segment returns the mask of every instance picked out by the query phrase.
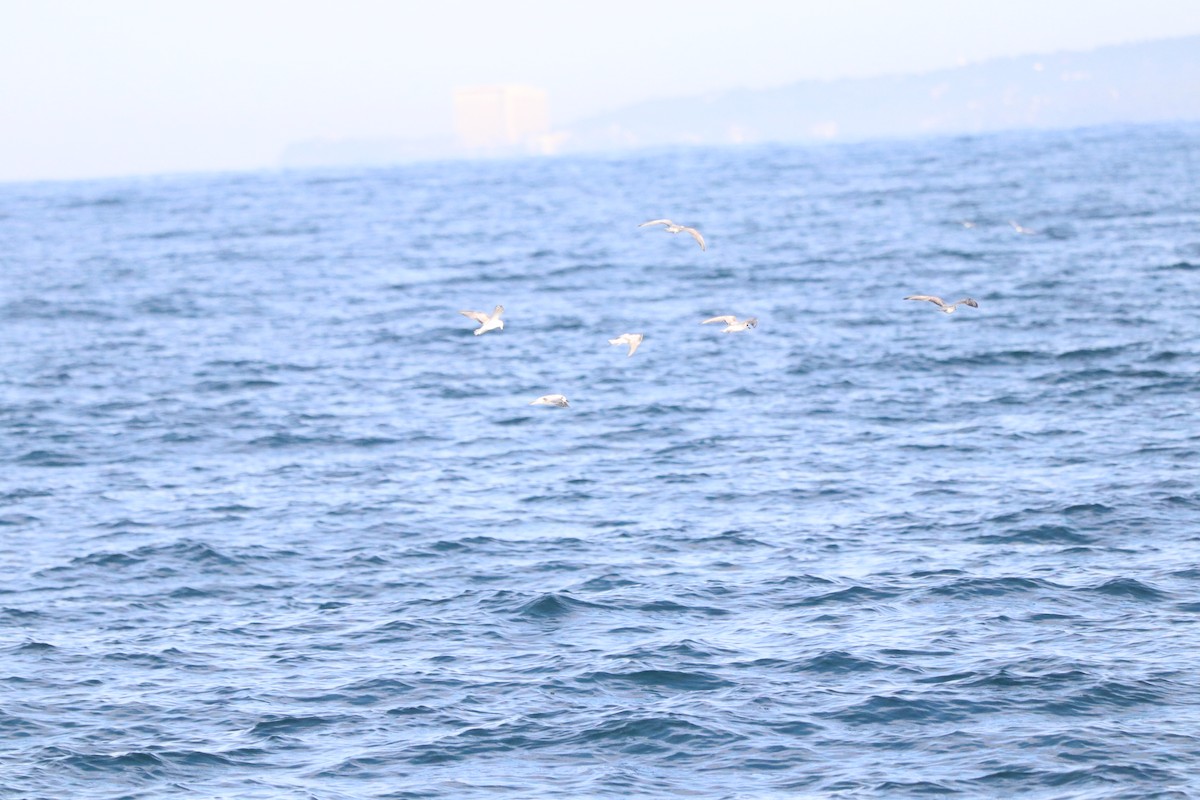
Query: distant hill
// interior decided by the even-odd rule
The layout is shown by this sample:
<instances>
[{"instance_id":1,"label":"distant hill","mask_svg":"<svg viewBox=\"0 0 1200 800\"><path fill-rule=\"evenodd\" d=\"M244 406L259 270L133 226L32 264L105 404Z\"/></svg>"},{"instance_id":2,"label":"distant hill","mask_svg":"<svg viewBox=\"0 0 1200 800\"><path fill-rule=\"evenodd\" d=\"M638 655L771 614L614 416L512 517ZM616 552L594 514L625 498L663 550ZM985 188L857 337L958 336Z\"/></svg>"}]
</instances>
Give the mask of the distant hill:
<instances>
[{"instance_id":1,"label":"distant hill","mask_svg":"<svg viewBox=\"0 0 1200 800\"><path fill-rule=\"evenodd\" d=\"M1200 35L1099 48L1095 50L1000 59L917 75L804 82L769 90L736 90L713 95L641 103L571 125L567 131L565 150L590 150L678 144L721 144L743 142L778 142L970 133L1023 128L1058 128L1113 123L1134 123L1200 119Z\"/></svg>"}]
</instances>

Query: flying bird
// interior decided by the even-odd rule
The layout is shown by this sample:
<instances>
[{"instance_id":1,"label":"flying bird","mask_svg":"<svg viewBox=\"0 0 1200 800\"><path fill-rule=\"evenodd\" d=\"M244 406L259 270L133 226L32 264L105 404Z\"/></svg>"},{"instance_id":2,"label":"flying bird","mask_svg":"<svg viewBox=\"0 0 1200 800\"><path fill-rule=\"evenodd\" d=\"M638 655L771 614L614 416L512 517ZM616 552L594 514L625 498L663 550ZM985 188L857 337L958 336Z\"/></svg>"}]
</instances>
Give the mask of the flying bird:
<instances>
[{"instance_id":1,"label":"flying bird","mask_svg":"<svg viewBox=\"0 0 1200 800\"><path fill-rule=\"evenodd\" d=\"M559 407L569 407L569 403L566 397L560 394L551 394L540 397L528 404L533 405L543 405Z\"/></svg>"},{"instance_id":2,"label":"flying bird","mask_svg":"<svg viewBox=\"0 0 1200 800\"><path fill-rule=\"evenodd\" d=\"M1027 228L1010 219L1009 223L1017 233L1027 235L1035 235L1037 231Z\"/></svg>"},{"instance_id":3,"label":"flying bird","mask_svg":"<svg viewBox=\"0 0 1200 800\"><path fill-rule=\"evenodd\" d=\"M719 323L723 323L727 326L721 332L729 333L743 331L757 326L757 318L751 317L743 321L738 321L734 315L725 315L711 318L705 320L700 324Z\"/></svg>"},{"instance_id":4,"label":"flying bird","mask_svg":"<svg viewBox=\"0 0 1200 800\"><path fill-rule=\"evenodd\" d=\"M480 327L473 332L477 336L492 330L504 328L504 321L500 318L504 311L504 307L498 304L490 315L484 312L472 311L460 311L459 313L467 317L480 323Z\"/></svg>"},{"instance_id":5,"label":"flying bird","mask_svg":"<svg viewBox=\"0 0 1200 800\"><path fill-rule=\"evenodd\" d=\"M904 298L905 300L928 301L936 305L940 311L948 314L953 313L958 305L966 305L974 308L978 308L978 303L973 299L968 297L959 300L952 304L947 304L940 298L935 296L921 295L912 295Z\"/></svg>"},{"instance_id":6,"label":"flying bird","mask_svg":"<svg viewBox=\"0 0 1200 800\"><path fill-rule=\"evenodd\" d=\"M959 222L963 227L968 229L972 229L976 227L976 223L970 220L963 220Z\"/></svg>"},{"instance_id":7,"label":"flying bird","mask_svg":"<svg viewBox=\"0 0 1200 800\"><path fill-rule=\"evenodd\" d=\"M626 333L616 338L608 340L611 345L618 345L627 344L629 347L627 357L631 357L639 346L643 340L644 336L643 334Z\"/></svg>"},{"instance_id":8,"label":"flying bird","mask_svg":"<svg viewBox=\"0 0 1200 800\"><path fill-rule=\"evenodd\" d=\"M706 250L706 244L704 238L696 228L692 227L679 225L668 219L659 219L642 223L637 227L643 227L657 225L664 225L667 232L674 234L681 232L688 232L697 242L702 250Z\"/></svg>"}]
</instances>

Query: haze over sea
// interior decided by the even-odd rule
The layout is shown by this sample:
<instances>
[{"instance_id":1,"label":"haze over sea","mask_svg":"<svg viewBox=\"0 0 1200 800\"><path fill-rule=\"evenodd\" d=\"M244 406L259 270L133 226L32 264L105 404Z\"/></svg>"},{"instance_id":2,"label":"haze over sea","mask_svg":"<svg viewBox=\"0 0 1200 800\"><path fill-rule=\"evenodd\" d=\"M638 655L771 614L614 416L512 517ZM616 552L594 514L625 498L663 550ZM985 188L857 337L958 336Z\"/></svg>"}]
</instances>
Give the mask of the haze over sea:
<instances>
[{"instance_id":1,"label":"haze over sea","mask_svg":"<svg viewBox=\"0 0 1200 800\"><path fill-rule=\"evenodd\" d=\"M821 146L678 150L630 156L426 164L371 171L234 174L0 186L0 718L0 795L23 798L917 797L1200 797L1200 426L1200 126L1176 125ZM458 311L501 303L507 328L478 337ZM710 248L636 224L666 216L704 231ZM730 335L698 322L717 313L759 317L758 329ZM902 297L915 292L980 301L951 315ZM628 331L647 336L634 358L605 341ZM566 394L570 409L528 406L547 393Z\"/></svg>"}]
</instances>

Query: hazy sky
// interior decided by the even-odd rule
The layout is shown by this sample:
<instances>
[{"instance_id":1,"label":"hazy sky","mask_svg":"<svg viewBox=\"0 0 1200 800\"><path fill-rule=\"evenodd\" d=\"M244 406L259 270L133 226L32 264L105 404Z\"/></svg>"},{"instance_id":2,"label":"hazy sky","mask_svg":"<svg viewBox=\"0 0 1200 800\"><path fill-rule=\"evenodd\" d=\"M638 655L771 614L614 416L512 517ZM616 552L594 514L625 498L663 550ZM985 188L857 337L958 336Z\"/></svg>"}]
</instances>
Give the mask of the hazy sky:
<instances>
[{"instance_id":1,"label":"hazy sky","mask_svg":"<svg viewBox=\"0 0 1200 800\"><path fill-rule=\"evenodd\" d=\"M425 137L451 134L453 87L489 83L527 83L548 90L552 124L561 124L640 100L737 88L777 86L804 79L922 71L1000 56L1092 48L1100 45L1200 33L1200 0L902 0L741 0L734 2L658 0L436 0L0 0L0 181L273 166L289 142L318 138Z\"/></svg>"}]
</instances>

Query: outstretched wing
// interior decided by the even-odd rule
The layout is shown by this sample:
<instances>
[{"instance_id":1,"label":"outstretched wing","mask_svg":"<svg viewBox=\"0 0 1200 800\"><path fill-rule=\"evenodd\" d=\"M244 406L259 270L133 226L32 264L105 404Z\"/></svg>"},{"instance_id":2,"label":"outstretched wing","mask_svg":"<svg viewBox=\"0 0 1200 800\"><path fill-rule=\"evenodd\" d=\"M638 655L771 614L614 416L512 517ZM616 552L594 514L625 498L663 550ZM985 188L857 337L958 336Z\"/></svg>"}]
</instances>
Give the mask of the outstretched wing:
<instances>
[{"instance_id":1,"label":"outstretched wing","mask_svg":"<svg viewBox=\"0 0 1200 800\"><path fill-rule=\"evenodd\" d=\"M971 307L978 308L978 303L973 299L968 297L956 301L954 304L955 305L963 304Z\"/></svg>"},{"instance_id":2,"label":"outstretched wing","mask_svg":"<svg viewBox=\"0 0 1200 800\"><path fill-rule=\"evenodd\" d=\"M501 305L496 305L491 315L490 319L498 319L502 315L504 311L504 307Z\"/></svg>"},{"instance_id":3,"label":"outstretched wing","mask_svg":"<svg viewBox=\"0 0 1200 800\"><path fill-rule=\"evenodd\" d=\"M724 315L711 318L705 320L700 324L721 323L731 325L737 321L735 316L731 315Z\"/></svg>"},{"instance_id":4,"label":"outstretched wing","mask_svg":"<svg viewBox=\"0 0 1200 800\"><path fill-rule=\"evenodd\" d=\"M704 238L697 229L685 226L683 230L688 232L698 243L702 250L706 250L706 244Z\"/></svg>"},{"instance_id":5,"label":"outstretched wing","mask_svg":"<svg viewBox=\"0 0 1200 800\"><path fill-rule=\"evenodd\" d=\"M640 334L635 335L627 335L630 348L628 354L630 358L638 348L643 340L644 336Z\"/></svg>"},{"instance_id":6,"label":"outstretched wing","mask_svg":"<svg viewBox=\"0 0 1200 800\"><path fill-rule=\"evenodd\" d=\"M928 301L940 306L944 307L945 303L940 297L924 295L912 295L904 298L905 300Z\"/></svg>"},{"instance_id":7,"label":"outstretched wing","mask_svg":"<svg viewBox=\"0 0 1200 800\"><path fill-rule=\"evenodd\" d=\"M653 220L641 223L637 227L643 227L662 224L665 225L672 225L674 224L671 220L667 219L659 219L657 220Z\"/></svg>"},{"instance_id":8,"label":"outstretched wing","mask_svg":"<svg viewBox=\"0 0 1200 800\"><path fill-rule=\"evenodd\" d=\"M461 314L481 324L486 322L490 317L485 312L469 311L464 310L459 312Z\"/></svg>"}]
</instances>

